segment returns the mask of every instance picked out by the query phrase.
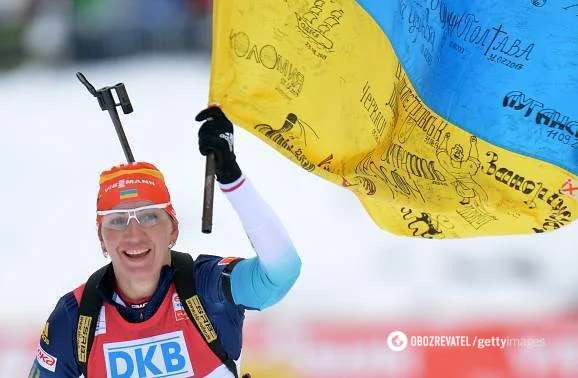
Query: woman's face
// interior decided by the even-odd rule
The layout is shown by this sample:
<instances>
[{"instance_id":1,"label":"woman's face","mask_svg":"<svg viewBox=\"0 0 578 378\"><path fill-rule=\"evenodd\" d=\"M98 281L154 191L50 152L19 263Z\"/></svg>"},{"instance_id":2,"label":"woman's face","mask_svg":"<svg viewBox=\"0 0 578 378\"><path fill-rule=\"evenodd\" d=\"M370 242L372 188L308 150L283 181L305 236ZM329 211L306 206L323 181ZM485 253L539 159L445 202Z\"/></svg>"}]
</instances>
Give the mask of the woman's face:
<instances>
[{"instance_id":1,"label":"woman's face","mask_svg":"<svg viewBox=\"0 0 578 378\"><path fill-rule=\"evenodd\" d=\"M169 243L176 241L178 234L178 229L164 210L160 209L155 209L142 216L148 219L154 219L154 222L142 222L145 226L138 223L136 219L131 218L125 230L111 228L106 226L104 217L100 228L101 232L101 243L110 256L117 278L123 278L144 280L149 279L157 279L162 266L170 264ZM124 203L114 209L131 209L149 205L147 201Z\"/></svg>"}]
</instances>

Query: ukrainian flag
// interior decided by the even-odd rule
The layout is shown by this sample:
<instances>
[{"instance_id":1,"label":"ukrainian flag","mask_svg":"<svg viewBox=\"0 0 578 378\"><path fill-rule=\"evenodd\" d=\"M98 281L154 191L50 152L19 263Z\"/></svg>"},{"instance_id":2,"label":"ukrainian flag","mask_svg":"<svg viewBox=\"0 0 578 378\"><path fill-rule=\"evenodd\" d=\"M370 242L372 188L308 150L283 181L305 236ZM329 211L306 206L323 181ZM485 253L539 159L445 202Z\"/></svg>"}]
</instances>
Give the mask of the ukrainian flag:
<instances>
[{"instance_id":1,"label":"ukrainian flag","mask_svg":"<svg viewBox=\"0 0 578 378\"><path fill-rule=\"evenodd\" d=\"M121 200L126 200L124 199L134 198L138 197L138 192L136 188L132 188L130 189L126 189L119 192L120 201Z\"/></svg>"},{"instance_id":2,"label":"ukrainian flag","mask_svg":"<svg viewBox=\"0 0 578 378\"><path fill-rule=\"evenodd\" d=\"M277 0L216 0L214 6L213 54L210 101L220 103L230 118L303 168L353 191L379 227L398 234L430 238L443 238L545 232L567 225L578 217L578 0L559 2L540 0L499 1L415 0Z\"/></svg>"}]
</instances>

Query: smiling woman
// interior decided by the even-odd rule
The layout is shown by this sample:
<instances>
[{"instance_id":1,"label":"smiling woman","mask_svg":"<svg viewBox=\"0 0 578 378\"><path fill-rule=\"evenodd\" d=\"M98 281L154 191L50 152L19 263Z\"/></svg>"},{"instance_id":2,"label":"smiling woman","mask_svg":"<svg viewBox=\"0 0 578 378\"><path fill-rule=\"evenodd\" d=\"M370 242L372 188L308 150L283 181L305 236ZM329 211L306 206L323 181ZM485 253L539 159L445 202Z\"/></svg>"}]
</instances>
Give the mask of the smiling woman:
<instances>
[{"instance_id":1,"label":"smiling woman","mask_svg":"<svg viewBox=\"0 0 578 378\"><path fill-rule=\"evenodd\" d=\"M144 302L157 285L161 269L165 265L170 265L170 255L167 250L175 244L178 234L178 223L175 212L171 204L169 192L164 184L164 178L154 165L146 163L138 163L127 166L121 165L101 173L100 186L97 203L97 227L103 253L110 256L114 267L117 288L125 297L136 303Z\"/></svg>"},{"instance_id":2,"label":"smiling woman","mask_svg":"<svg viewBox=\"0 0 578 378\"><path fill-rule=\"evenodd\" d=\"M216 161L216 175L221 188L235 209L258 256L248 259L202 255L195 260L190 255L171 250L179 236L179 225L163 175L153 164L142 162L119 165L101 173L97 202L96 223L103 254L111 259L111 263L92 274L86 283L61 298L45 326L30 377L121 377L238 377L244 314L245 309L264 309L279 301L289 290L299 275L301 262L291 241L276 215L260 197L238 166L233 149L233 126L219 108L212 107L201 112L197 120L206 120L199 132L199 148L202 154L214 153Z\"/></svg>"}]
</instances>

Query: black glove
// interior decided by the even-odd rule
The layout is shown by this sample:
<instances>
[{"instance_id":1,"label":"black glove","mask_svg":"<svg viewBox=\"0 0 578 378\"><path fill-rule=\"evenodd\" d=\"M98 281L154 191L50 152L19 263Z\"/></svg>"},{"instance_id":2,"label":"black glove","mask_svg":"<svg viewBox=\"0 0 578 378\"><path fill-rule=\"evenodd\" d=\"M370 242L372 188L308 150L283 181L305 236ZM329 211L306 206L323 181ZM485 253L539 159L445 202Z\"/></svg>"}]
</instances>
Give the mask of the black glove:
<instances>
[{"instance_id":1,"label":"black glove","mask_svg":"<svg viewBox=\"0 0 578 378\"><path fill-rule=\"evenodd\" d=\"M199 145L199 151L204 156L211 152L214 153L216 166L215 169L218 182L225 184L231 183L238 179L241 175L241 171L236 161L233 144L233 125L219 107L215 106L211 106L201 111L195 118L196 122L205 121L200 128L198 133Z\"/></svg>"}]
</instances>

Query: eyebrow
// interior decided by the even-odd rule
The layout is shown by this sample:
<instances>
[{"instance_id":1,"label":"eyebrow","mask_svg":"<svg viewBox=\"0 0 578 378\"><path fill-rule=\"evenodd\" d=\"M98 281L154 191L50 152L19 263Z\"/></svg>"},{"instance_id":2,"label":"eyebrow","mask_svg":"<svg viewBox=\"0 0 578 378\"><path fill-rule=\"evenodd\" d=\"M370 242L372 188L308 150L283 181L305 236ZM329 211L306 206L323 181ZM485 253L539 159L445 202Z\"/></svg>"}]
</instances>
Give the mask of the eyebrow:
<instances>
[{"instance_id":1,"label":"eyebrow","mask_svg":"<svg viewBox=\"0 0 578 378\"><path fill-rule=\"evenodd\" d=\"M117 213L127 213L140 210L151 209L163 209L169 206L170 202L168 203L156 204L152 204L139 207L136 208L118 209L107 210L97 211L97 215L105 215Z\"/></svg>"}]
</instances>

